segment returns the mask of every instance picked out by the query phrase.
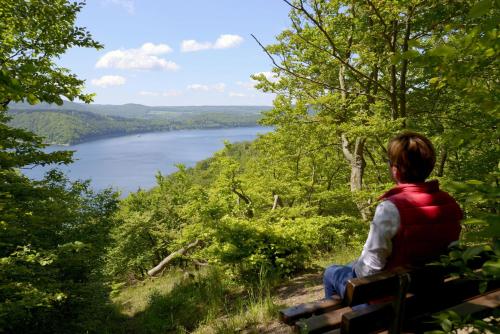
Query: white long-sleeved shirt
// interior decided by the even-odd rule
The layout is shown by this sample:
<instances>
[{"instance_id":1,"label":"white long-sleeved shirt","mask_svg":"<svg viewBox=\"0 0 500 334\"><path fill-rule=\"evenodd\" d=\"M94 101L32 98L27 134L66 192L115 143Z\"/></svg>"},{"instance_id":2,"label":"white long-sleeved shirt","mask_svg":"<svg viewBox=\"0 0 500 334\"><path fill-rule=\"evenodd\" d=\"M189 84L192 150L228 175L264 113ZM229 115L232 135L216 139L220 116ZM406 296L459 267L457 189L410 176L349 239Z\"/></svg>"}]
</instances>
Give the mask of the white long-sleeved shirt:
<instances>
[{"instance_id":1,"label":"white long-sleeved shirt","mask_svg":"<svg viewBox=\"0 0 500 334\"><path fill-rule=\"evenodd\" d=\"M392 254L392 239L396 234L400 225L400 216L397 207L390 201L387 200L382 202L377 206L373 220L370 226L370 230L361 255L354 264L354 269L357 277L364 277L382 271L387 262L387 258Z\"/></svg>"}]
</instances>

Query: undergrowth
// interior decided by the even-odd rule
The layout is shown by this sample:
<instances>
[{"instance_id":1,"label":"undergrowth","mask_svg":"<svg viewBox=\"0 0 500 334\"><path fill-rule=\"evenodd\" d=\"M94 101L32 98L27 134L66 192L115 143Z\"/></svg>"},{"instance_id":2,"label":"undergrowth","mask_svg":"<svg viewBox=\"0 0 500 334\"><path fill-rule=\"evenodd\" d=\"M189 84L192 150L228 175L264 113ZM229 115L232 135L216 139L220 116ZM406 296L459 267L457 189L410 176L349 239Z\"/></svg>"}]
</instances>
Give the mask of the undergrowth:
<instances>
[{"instance_id":1,"label":"undergrowth","mask_svg":"<svg viewBox=\"0 0 500 334\"><path fill-rule=\"evenodd\" d=\"M273 276L272 271L261 268L256 281L241 283L216 266L196 271L171 270L158 278L151 278L131 286L123 288L114 295L113 304L120 314L112 317L103 331L111 333L206 333L220 334L240 332L257 333L261 328L277 322L279 308L284 307L272 293L279 287L287 284L287 280L280 280ZM321 272L324 267L333 263L346 263L352 261L359 253L361 247L344 247L331 254L325 254L315 260L308 271Z\"/></svg>"}]
</instances>

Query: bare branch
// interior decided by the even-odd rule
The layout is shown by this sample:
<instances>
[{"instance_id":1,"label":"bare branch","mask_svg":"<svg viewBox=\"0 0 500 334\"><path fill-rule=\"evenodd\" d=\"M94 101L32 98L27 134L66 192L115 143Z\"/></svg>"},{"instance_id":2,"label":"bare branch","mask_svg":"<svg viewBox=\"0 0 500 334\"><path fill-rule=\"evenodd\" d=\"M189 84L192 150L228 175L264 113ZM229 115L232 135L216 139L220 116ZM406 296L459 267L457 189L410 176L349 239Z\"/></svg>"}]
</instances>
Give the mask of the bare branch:
<instances>
[{"instance_id":1,"label":"bare branch","mask_svg":"<svg viewBox=\"0 0 500 334\"><path fill-rule=\"evenodd\" d=\"M300 1L301 6L299 7L292 5L288 0L282 0L293 8L301 12L317 27L327 40L329 44L332 49L331 55L340 62L348 68L353 72L367 80L372 82L372 79L367 75L363 73L354 67L347 61L341 56L339 51L337 48L336 44L320 22L314 18L314 17L304 6L302 1ZM386 93L390 94L390 91L378 82L374 83L379 86Z\"/></svg>"},{"instance_id":2,"label":"bare branch","mask_svg":"<svg viewBox=\"0 0 500 334\"><path fill-rule=\"evenodd\" d=\"M391 39L389 35L387 34L388 26L386 22L383 19L379 11L373 3L372 1L368 0L366 0L366 1L375 13L380 22L384 27L384 30L382 34L386 40L387 41L391 44Z\"/></svg>"},{"instance_id":3,"label":"bare branch","mask_svg":"<svg viewBox=\"0 0 500 334\"><path fill-rule=\"evenodd\" d=\"M274 66L283 71L297 78L325 87L329 89L341 89L339 88L331 85L327 83L316 80L310 78L296 73L287 68L282 66L278 64L274 58L269 52L256 37L252 34L251 35L258 44L271 60Z\"/></svg>"},{"instance_id":4,"label":"bare branch","mask_svg":"<svg viewBox=\"0 0 500 334\"><path fill-rule=\"evenodd\" d=\"M198 238L197 240L190 244L172 253L165 258L156 266L147 272L149 276L154 276L161 272L171 261L179 256L180 256L184 255L187 251L195 247L201 242Z\"/></svg>"}]
</instances>

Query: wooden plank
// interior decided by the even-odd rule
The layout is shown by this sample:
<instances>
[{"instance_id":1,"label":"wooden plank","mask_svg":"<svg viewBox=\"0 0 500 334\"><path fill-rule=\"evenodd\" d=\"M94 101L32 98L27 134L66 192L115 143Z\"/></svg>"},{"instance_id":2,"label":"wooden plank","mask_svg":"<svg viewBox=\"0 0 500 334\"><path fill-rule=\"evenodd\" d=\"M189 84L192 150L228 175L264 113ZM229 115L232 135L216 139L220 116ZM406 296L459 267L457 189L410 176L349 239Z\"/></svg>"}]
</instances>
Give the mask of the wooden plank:
<instances>
[{"instance_id":1,"label":"wooden plank","mask_svg":"<svg viewBox=\"0 0 500 334\"><path fill-rule=\"evenodd\" d=\"M405 300L406 315L402 331L411 330L418 328L417 332L423 332L429 328L422 328L423 319L429 319L433 313L443 310L477 296L478 292L479 283L475 281L460 279L455 279L447 282L442 285L438 295L434 294L426 294L412 295ZM344 314L342 321L341 330L342 333L367 333L388 328L394 319L394 314L393 303L386 303L369 305L352 312ZM490 288L496 290L493 283Z\"/></svg>"},{"instance_id":2,"label":"wooden plank","mask_svg":"<svg viewBox=\"0 0 500 334\"><path fill-rule=\"evenodd\" d=\"M354 311L344 314L341 323L341 333L351 334L364 333L369 333L384 328L388 328L395 315L392 303L385 303L383 304L369 305Z\"/></svg>"},{"instance_id":3,"label":"wooden plank","mask_svg":"<svg viewBox=\"0 0 500 334\"><path fill-rule=\"evenodd\" d=\"M310 318L297 321L294 328L296 332L301 333L307 333L312 334L323 333L330 330L339 328L341 323L342 317L344 314L352 311L351 307L344 307L331 312L315 316L310 317Z\"/></svg>"},{"instance_id":4,"label":"wooden plank","mask_svg":"<svg viewBox=\"0 0 500 334\"><path fill-rule=\"evenodd\" d=\"M334 296L334 299L326 299L308 303L301 304L296 306L281 310L280 311L280 320L286 324L292 325L298 320L302 318L307 318L313 315L317 315L331 311L342 307L342 301L339 296Z\"/></svg>"},{"instance_id":5,"label":"wooden plank","mask_svg":"<svg viewBox=\"0 0 500 334\"><path fill-rule=\"evenodd\" d=\"M383 272L373 275L361 278L350 279L346 287L345 305L352 306L362 304L381 299L387 301L391 299L390 297L396 295L398 291L399 281L398 276L405 274L410 275L410 281L409 292L419 292L423 290L428 291L430 286L438 289L443 281L447 270L441 267L433 266L428 266L419 268L403 267L397 268L390 272Z\"/></svg>"},{"instance_id":6,"label":"wooden plank","mask_svg":"<svg viewBox=\"0 0 500 334\"><path fill-rule=\"evenodd\" d=\"M324 333L322 334L341 334L341 332L340 327L339 329L331 330Z\"/></svg>"},{"instance_id":7,"label":"wooden plank","mask_svg":"<svg viewBox=\"0 0 500 334\"><path fill-rule=\"evenodd\" d=\"M469 299L457 305L447 305L450 307L439 309L435 309L431 312L424 313L413 317L408 321L407 327L413 329L418 332L423 332L432 330L437 328L432 315L444 311L453 311L457 313L461 316L469 315L475 318L481 319L491 314L493 310L500 307L500 291L499 284L495 284L497 288L484 294Z\"/></svg>"},{"instance_id":8,"label":"wooden plank","mask_svg":"<svg viewBox=\"0 0 500 334\"><path fill-rule=\"evenodd\" d=\"M463 303L453 307L447 309L447 311L453 311L462 316L470 314L473 315L481 315L481 313L490 311L496 308L500 307L500 288L493 291L480 296L469 300Z\"/></svg>"},{"instance_id":9,"label":"wooden plank","mask_svg":"<svg viewBox=\"0 0 500 334\"><path fill-rule=\"evenodd\" d=\"M377 274L361 278L357 278L349 280L346 287L345 300L346 305L353 306L365 303L369 301L378 299L389 296L393 296L396 294L398 287L398 276L403 273L407 272L407 270L403 268L396 268L394 271L377 273Z\"/></svg>"}]
</instances>

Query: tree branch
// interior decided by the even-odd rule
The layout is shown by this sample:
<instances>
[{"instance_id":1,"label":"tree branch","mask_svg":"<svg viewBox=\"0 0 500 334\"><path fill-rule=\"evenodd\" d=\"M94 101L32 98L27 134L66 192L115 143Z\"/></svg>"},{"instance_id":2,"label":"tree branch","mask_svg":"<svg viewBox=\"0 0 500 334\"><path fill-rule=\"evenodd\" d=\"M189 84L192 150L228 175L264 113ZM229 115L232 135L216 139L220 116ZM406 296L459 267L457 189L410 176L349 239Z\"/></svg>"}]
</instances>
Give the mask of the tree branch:
<instances>
[{"instance_id":1,"label":"tree branch","mask_svg":"<svg viewBox=\"0 0 500 334\"><path fill-rule=\"evenodd\" d=\"M353 161L353 154L350 152L349 147L349 142L345 134L343 134L341 135L342 145L342 151L345 157L348 161L350 163L354 162Z\"/></svg>"},{"instance_id":2,"label":"tree branch","mask_svg":"<svg viewBox=\"0 0 500 334\"><path fill-rule=\"evenodd\" d=\"M316 80L310 78L296 73L290 70L289 68L279 65L274 58L269 52L256 37L252 34L251 35L270 59L275 67L297 78L325 87L329 89L335 90L340 90L340 88L336 87L324 82Z\"/></svg>"},{"instance_id":3,"label":"tree branch","mask_svg":"<svg viewBox=\"0 0 500 334\"><path fill-rule=\"evenodd\" d=\"M165 258L156 266L146 273L150 276L154 276L161 272L170 262L179 256L183 256L186 252L195 247L201 242L198 238L197 240L190 244L172 253Z\"/></svg>"},{"instance_id":4,"label":"tree branch","mask_svg":"<svg viewBox=\"0 0 500 334\"><path fill-rule=\"evenodd\" d=\"M287 0L282 0L286 3L291 7L303 13L321 32L324 35L332 49L331 55L341 63L351 70L353 72L357 74L367 80L372 82L372 79L367 75L363 73L354 67L347 61L344 60L340 55L340 53L337 48L335 43L331 37L319 21L315 19L313 15L304 7L302 0L300 2L300 8L292 4ZM375 83L386 93L390 94L390 91L378 82Z\"/></svg>"}]
</instances>

